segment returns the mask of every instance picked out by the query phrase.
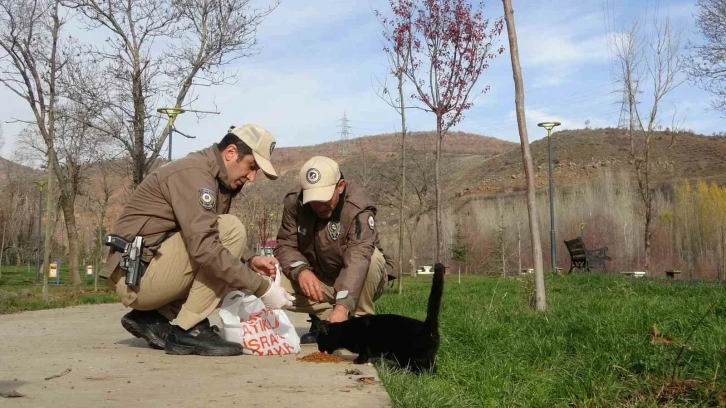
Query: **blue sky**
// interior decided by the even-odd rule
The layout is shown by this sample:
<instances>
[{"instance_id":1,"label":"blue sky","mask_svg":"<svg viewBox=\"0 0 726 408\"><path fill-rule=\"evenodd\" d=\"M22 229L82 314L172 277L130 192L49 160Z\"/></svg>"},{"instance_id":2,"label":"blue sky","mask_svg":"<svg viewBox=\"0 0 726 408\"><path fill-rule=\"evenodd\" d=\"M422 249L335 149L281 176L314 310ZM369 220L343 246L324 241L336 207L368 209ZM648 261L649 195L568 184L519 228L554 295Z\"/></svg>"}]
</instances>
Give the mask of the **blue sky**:
<instances>
[{"instance_id":1,"label":"blue sky","mask_svg":"<svg viewBox=\"0 0 726 408\"><path fill-rule=\"evenodd\" d=\"M220 109L221 115L209 115L199 120L191 114L183 115L176 121L178 129L197 136L194 140L175 138L173 157L177 158L217 141L231 124L256 123L270 130L278 139L277 147L315 144L339 138L341 116L346 112L355 137L399 130L400 120L396 113L375 94L379 82L386 78L386 60L381 48L380 26L373 13L374 8L386 12L388 0L282 0L281 4L264 22L258 34L260 54L237 61L229 68L238 73L235 85L196 90L200 97L193 108L203 110ZM535 124L545 120L559 120L564 128L581 128L588 119L593 127L618 125L619 107L607 38L620 32L635 18L651 17L656 5L661 16L668 16L683 29L688 38L698 40L693 24L694 0L630 0L513 0L526 93L526 111L530 141L537 140L547 134ZM479 80L479 88L489 84L492 90L476 99L474 106L455 129L518 142L518 135L514 112L514 92L505 31L499 39L507 51L494 60ZM725 130L724 121L717 112L709 111L710 95L686 81L663 103L663 125L668 126L675 105L683 128L706 134ZM4 122L10 118L30 118L30 112L19 98L0 87L0 116ZM412 111L408 119L409 130L430 130L436 126L431 114ZM3 123L5 144L1 152L4 157L10 157L19 125ZM484 15L494 18L502 15L501 0L488 0ZM650 109L646 98L643 108Z\"/></svg>"}]
</instances>

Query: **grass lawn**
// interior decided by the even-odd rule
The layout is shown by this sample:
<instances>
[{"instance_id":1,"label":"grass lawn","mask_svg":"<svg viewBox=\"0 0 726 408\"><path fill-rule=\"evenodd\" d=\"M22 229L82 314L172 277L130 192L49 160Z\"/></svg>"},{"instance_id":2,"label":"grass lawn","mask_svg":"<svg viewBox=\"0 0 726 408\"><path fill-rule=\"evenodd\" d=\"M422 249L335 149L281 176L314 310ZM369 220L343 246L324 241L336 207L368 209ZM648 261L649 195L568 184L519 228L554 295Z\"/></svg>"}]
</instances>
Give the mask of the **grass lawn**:
<instances>
[{"instance_id":1,"label":"grass lawn","mask_svg":"<svg viewBox=\"0 0 726 408\"><path fill-rule=\"evenodd\" d=\"M460 285L455 276L447 276L440 322L442 341L438 356L438 374L417 376L394 369L388 364L378 365L380 376L395 406L406 407L434 407L675 406L726 406L726 287L714 284L696 284L597 274L553 275L546 275L548 312L536 313L528 308L524 288L533 284L524 278L463 277ZM404 294L387 293L378 302L377 313L394 313L424 319L431 277L404 278ZM715 301L715 305L694 333L693 328ZM693 336L684 348L684 343L692 332ZM655 324L659 334L653 337ZM675 365L675 379L670 380Z\"/></svg>"},{"instance_id":2,"label":"grass lawn","mask_svg":"<svg viewBox=\"0 0 726 408\"><path fill-rule=\"evenodd\" d=\"M62 265L60 273L60 284L49 284L49 302L43 301L41 295L42 285L35 285L35 269L34 265L20 267L4 265L2 269L2 276L0 276L0 314L12 313L30 310L48 309L86 304L109 303L118 302L117 296L107 288L104 279L99 279L97 293L94 289L92 277L81 276L82 282L80 286L74 287L69 284L69 277L67 271Z\"/></svg>"}]
</instances>

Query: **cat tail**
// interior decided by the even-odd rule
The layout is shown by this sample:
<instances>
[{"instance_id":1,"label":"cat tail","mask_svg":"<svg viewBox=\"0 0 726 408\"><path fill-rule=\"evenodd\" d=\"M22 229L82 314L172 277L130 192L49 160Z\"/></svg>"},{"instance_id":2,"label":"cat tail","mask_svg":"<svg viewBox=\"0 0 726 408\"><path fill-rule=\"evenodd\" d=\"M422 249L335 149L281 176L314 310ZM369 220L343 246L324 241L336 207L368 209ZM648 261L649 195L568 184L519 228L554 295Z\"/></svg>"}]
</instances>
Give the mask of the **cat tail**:
<instances>
[{"instance_id":1,"label":"cat tail","mask_svg":"<svg viewBox=\"0 0 726 408\"><path fill-rule=\"evenodd\" d=\"M438 326L440 306L443 292L445 267L441 262L434 265L434 273L431 290L428 302L427 313L427 317L425 323L428 328L433 332L438 333Z\"/></svg>"}]
</instances>

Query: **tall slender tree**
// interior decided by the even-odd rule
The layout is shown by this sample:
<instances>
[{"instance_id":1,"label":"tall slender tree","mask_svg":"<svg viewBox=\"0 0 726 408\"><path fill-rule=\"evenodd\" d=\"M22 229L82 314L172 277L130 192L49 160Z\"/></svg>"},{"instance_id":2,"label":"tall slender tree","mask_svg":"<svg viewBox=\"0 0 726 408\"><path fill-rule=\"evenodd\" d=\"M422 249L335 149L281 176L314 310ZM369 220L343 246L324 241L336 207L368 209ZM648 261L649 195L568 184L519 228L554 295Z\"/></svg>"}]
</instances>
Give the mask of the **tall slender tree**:
<instances>
[{"instance_id":1,"label":"tall slender tree","mask_svg":"<svg viewBox=\"0 0 726 408\"><path fill-rule=\"evenodd\" d=\"M419 102L417 108L431 113L435 116L437 137L435 167L436 203L436 262L443 262L444 250L441 172L442 144L448 130L462 120L464 112L472 107L475 96L485 93L490 87L484 87L479 91L474 91L480 75L489 67L489 62L504 51L503 47L496 47L497 39L503 28L503 19L497 18L491 26L489 19L484 18L482 2L474 8L468 0L391 0L393 21L399 23L392 26L392 31L406 33L397 37L395 46L403 49L407 58L403 72L415 89L411 98Z\"/></svg>"},{"instance_id":2,"label":"tall slender tree","mask_svg":"<svg viewBox=\"0 0 726 408\"><path fill-rule=\"evenodd\" d=\"M515 90L515 106L523 160L524 170L527 182L527 206L529 219L532 253L535 275L536 309L542 311L546 310L546 297L543 267L542 253L538 223L538 216L536 204L536 191L533 162L529 144L526 123L524 86L519 59L517 37L512 0L503 0L504 16L506 21Z\"/></svg>"},{"instance_id":3,"label":"tall slender tree","mask_svg":"<svg viewBox=\"0 0 726 408\"><path fill-rule=\"evenodd\" d=\"M0 48L4 52L3 68L0 72L0 82L28 104L33 114L33 121L20 120L36 127L42 138L47 149L47 185L45 189L48 198L47 205L47 214L42 271L47 271L51 249L51 216L54 206L52 199L54 191L55 170L58 165L54 143L55 139L58 93L57 83L68 57L61 49L61 30L65 22L60 13L59 0L0 0ZM72 283L78 284L80 280L77 269L69 271ZM44 272L43 298L48 300L47 273Z\"/></svg>"},{"instance_id":4,"label":"tall slender tree","mask_svg":"<svg viewBox=\"0 0 726 408\"><path fill-rule=\"evenodd\" d=\"M406 120L406 106L404 94L404 89L406 65L410 59L409 53L411 48L407 46L411 32L412 18L410 2L401 2L403 6L393 19L386 18L380 12L375 11L383 26L384 50L387 56L389 72L395 77L397 86L397 93L395 97L391 97L390 91L384 85L383 94L389 96L385 99L390 106L394 108L401 118L401 177L400 190L398 248L399 258L399 275L397 290L400 295L404 289L402 283L404 260L404 234L407 215L405 211L406 205L406 155L407 151L406 140L407 133ZM388 1L392 10L399 7L394 0Z\"/></svg>"}]
</instances>

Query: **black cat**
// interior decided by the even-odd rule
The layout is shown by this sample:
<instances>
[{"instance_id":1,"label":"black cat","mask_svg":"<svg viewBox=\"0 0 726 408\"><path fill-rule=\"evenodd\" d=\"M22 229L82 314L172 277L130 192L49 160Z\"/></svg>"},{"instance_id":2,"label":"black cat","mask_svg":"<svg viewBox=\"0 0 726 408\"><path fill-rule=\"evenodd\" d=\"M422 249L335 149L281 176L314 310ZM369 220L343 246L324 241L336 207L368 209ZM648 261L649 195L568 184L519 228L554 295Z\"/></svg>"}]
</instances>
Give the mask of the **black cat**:
<instances>
[{"instance_id":1,"label":"black cat","mask_svg":"<svg viewBox=\"0 0 726 408\"><path fill-rule=\"evenodd\" d=\"M317 341L319 351L332 353L341 347L359 355L353 362L359 364L365 363L371 358L383 357L395 361L401 366L415 372L427 371L436 372L435 356L439 347L438 319L444 283L445 266L438 262L434 267L434 275L428 304L426 321L422 322L408 317L390 314L370 315L354 318L338 323L322 322Z\"/></svg>"}]
</instances>

